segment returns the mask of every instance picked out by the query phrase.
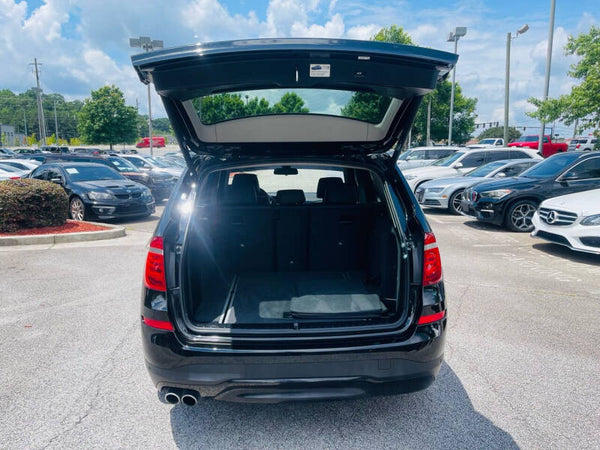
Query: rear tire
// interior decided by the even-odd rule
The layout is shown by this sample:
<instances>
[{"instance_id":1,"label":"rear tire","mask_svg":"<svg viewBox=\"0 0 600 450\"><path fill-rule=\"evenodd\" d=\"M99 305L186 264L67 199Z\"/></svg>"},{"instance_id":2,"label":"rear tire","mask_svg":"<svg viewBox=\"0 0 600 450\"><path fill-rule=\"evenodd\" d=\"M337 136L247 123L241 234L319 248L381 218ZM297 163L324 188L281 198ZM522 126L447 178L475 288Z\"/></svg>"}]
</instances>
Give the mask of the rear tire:
<instances>
[{"instance_id":1,"label":"rear tire","mask_svg":"<svg viewBox=\"0 0 600 450\"><path fill-rule=\"evenodd\" d=\"M453 193L450 197L448 203L448 209L450 213L456 215L460 215L462 210L461 201L462 194L464 190L465 189L460 189Z\"/></svg>"},{"instance_id":2,"label":"rear tire","mask_svg":"<svg viewBox=\"0 0 600 450\"><path fill-rule=\"evenodd\" d=\"M538 204L532 200L519 200L510 206L506 216L505 223L506 227L512 231L519 232L528 232L532 231L534 227L531 220L538 206Z\"/></svg>"}]
</instances>

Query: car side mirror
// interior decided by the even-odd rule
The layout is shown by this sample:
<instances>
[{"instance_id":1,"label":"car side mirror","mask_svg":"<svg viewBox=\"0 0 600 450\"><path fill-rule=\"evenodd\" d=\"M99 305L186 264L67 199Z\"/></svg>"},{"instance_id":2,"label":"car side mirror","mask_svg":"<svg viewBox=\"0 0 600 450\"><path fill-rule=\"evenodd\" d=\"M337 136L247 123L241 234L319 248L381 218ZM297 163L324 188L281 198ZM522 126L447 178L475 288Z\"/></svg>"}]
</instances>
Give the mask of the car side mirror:
<instances>
[{"instance_id":1,"label":"car side mirror","mask_svg":"<svg viewBox=\"0 0 600 450\"><path fill-rule=\"evenodd\" d=\"M57 178L52 178L48 181L58 184L63 185L64 182L62 178L61 177L55 177Z\"/></svg>"},{"instance_id":2,"label":"car side mirror","mask_svg":"<svg viewBox=\"0 0 600 450\"><path fill-rule=\"evenodd\" d=\"M452 167L456 169L459 169L463 167L463 164L460 162L456 162L458 163L455 163Z\"/></svg>"},{"instance_id":3,"label":"car side mirror","mask_svg":"<svg viewBox=\"0 0 600 450\"><path fill-rule=\"evenodd\" d=\"M502 172L500 172L494 175L495 178L502 178L506 177L506 173Z\"/></svg>"}]
</instances>

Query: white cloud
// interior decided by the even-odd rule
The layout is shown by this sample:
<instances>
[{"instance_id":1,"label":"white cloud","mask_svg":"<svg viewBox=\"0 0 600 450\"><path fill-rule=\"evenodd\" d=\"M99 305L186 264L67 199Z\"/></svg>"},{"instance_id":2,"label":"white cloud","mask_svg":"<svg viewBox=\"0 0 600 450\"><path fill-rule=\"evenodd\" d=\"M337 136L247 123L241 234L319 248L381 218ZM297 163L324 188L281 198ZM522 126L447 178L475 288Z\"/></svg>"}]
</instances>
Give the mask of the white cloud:
<instances>
[{"instance_id":1,"label":"white cloud","mask_svg":"<svg viewBox=\"0 0 600 450\"><path fill-rule=\"evenodd\" d=\"M532 121L524 115L531 107L526 98L542 96L547 34L547 17L541 13L502 17L480 0L461 0L424 10L422 5L405 1L325 0L270 0L266 8L257 11L251 1L245 11L238 5L234 14L223 0L147 0L140 2L117 0L47 0L28 16L26 2L17 0L0 0L0 67L0 86L20 92L30 88L35 82L28 65L36 56L42 63L42 86L46 92L59 92L70 98L82 98L105 84L115 84L123 90L130 105L140 98L140 111L145 112L146 87L139 82L129 60L129 55L136 52L128 47L128 38L143 35L164 40L167 47L199 41L262 37L344 37L354 39L370 39L380 28L394 24L404 27L417 44L452 52L452 43L446 42L447 32L457 25L468 26L468 33L457 45L460 57L456 75L465 95L478 98L479 121L501 121L503 116L505 52L506 32L515 30L523 24L523 17L528 16L530 30L512 42L511 61L511 121ZM573 15L568 23L558 16L554 39L550 95L554 96L569 92L575 82L565 74L576 58L565 56L563 48L569 35L587 31L592 24L598 24L597 12L585 12L573 4ZM161 114L158 97L154 94L157 113Z\"/></svg>"}]
</instances>

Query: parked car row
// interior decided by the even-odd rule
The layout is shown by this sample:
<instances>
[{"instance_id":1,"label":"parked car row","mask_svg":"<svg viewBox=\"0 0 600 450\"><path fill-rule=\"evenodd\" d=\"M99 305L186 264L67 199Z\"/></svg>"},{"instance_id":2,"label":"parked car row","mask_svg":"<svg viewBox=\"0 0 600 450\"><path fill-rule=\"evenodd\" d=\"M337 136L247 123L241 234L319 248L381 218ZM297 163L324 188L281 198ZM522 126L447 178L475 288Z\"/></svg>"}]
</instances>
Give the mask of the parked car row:
<instances>
[{"instance_id":1,"label":"parked car row","mask_svg":"<svg viewBox=\"0 0 600 450\"><path fill-rule=\"evenodd\" d=\"M80 220L101 220L140 215L149 215L154 211L155 203L168 198L184 169L183 159L180 155L174 154L157 159L147 155L129 153L121 154L87 148L83 151L69 153L57 152L42 152L26 154L19 154L20 158L0 159L0 180L30 177L54 182L62 185L69 196L69 211L71 219Z\"/></svg>"},{"instance_id":2,"label":"parked car row","mask_svg":"<svg viewBox=\"0 0 600 450\"><path fill-rule=\"evenodd\" d=\"M533 159L511 159L494 161L457 176L440 178L430 181L422 181L426 178L443 172L439 167L458 172L465 169L447 162L466 158L457 152L449 158L436 162L433 166L410 169L404 174L411 187L416 185L415 195L421 206L429 208L443 208L454 214L463 214L481 221L493 223L517 232L531 232L534 236L578 250L600 254L600 154L595 152L575 152L561 152L545 160Z\"/></svg>"}]
</instances>

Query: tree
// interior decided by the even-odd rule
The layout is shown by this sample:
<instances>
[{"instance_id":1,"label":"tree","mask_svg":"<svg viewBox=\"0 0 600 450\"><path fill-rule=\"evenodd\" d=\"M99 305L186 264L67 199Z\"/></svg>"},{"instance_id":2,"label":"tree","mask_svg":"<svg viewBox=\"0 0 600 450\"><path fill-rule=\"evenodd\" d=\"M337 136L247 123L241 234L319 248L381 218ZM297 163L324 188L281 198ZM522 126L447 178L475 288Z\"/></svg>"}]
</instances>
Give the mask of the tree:
<instances>
[{"instance_id":1,"label":"tree","mask_svg":"<svg viewBox=\"0 0 600 450\"><path fill-rule=\"evenodd\" d=\"M432 102L431 123L431 139L435 141L447 139L448 133L448 124L451 84L448 80L438 84L437 88L426 96L418 111L413 128L412 139L419 143L425 143L426 139L427 115L427 104L430 98ZM342 115L374 123L378 123L382 118L390 103L390 99L373 93L357 92L352 97L347 105L342 108ZM455 89L453 130L453 139L455 143L464 143L468 141L475 128L475 110L477 99L469 98L463 95L460 85L456 82ZM388 28L383 28L371 38L377 41L409 45L414 45L412 40L402 27L393 25Z\"/></svg>"},{"instance_id":2,"label":"tree","mask_svg":"<svg viewBox=\"0 0 600 450\"><path fill-rule=\"evenodd\" d=\"M227 120L259 115L274 114L299 113L308 113L309 109L305 107L304 100L297 94L293 92L287 92L282 96L278 102L271 106L265 98L257 98L247 99L245 104L241 94L233 93L227 93L217 94L195 99L192 102L201 119L202 123L207 124L213 124Z\"/></svg>"},{"instance_id":3,"label":"tree","mask_svg":"<svg viewBox=\"0 0 600 450\"><path fill-rule=\"evenodd\" d=\"M537 107L536 111L527 114L532 117L547 123L556 120L560 120L568 125L578 121L578 129L583 130L589 128L595 129L595 134L600 135L600 27L592 26L588 33L583 33L576 36L569 36L565 49L566 55L576 55L581 58L577 63L572 65L568 74L573 78L581 80L580 84L571 88L571 93L555 98L550 98L545 101L530 97L529 102Z\"/></svg>"},{"instance_id":4,"label":"tree","mask_svg":"<svg viewBox=\"0 0 600 450\"><path fill-rule=\"evenodd\" d=\"M278 102L274 104L271 110L273 114L298 113L308 113L309 109L304 106L305 104L303 99L297 94L293 92L286 92L281 98Z\"/></svg>"},{"instance_id":5,"label":"tree","mask_svg":"<svg viewBox=\"0 0 600 450\"><path fill-rule=\"evenodd\" d=\"M503 137L504 129L505 128L497 126L499 127L493 127L486 129L477 136L478 140L489 138L494 138ZM520 137L522 133L514 127L508 127L508 141L511 142L516 139Z\"/></svg>"},{"instance_id":6,"label":"tree","mask_svg":"<svg viewBox=\"0 0 600 450\"><path fill-rule=\"evenodd\" d=\"M376 41L408 45L415 45L409 35L402 28L395 25L393 25L388 28L384 28L380 29L378 33L374 35L371 39Z\"/></svg>"},{"instance_id":7,"label":"tree","mask_svg":"<svg viewBox=\"0 0 600 450\"><path fill-rule=\"evenodd\" d=\"M91 91L91 99L86 99L78 117L79 121L78 128L82 139L88 144L109 144L111 149L115 143L134 143L138 136L136 119L137 113L134 107L126 106L123 94L120 89L114 86L105 86L96 91Z\"/></svg>"}]
</instances>

